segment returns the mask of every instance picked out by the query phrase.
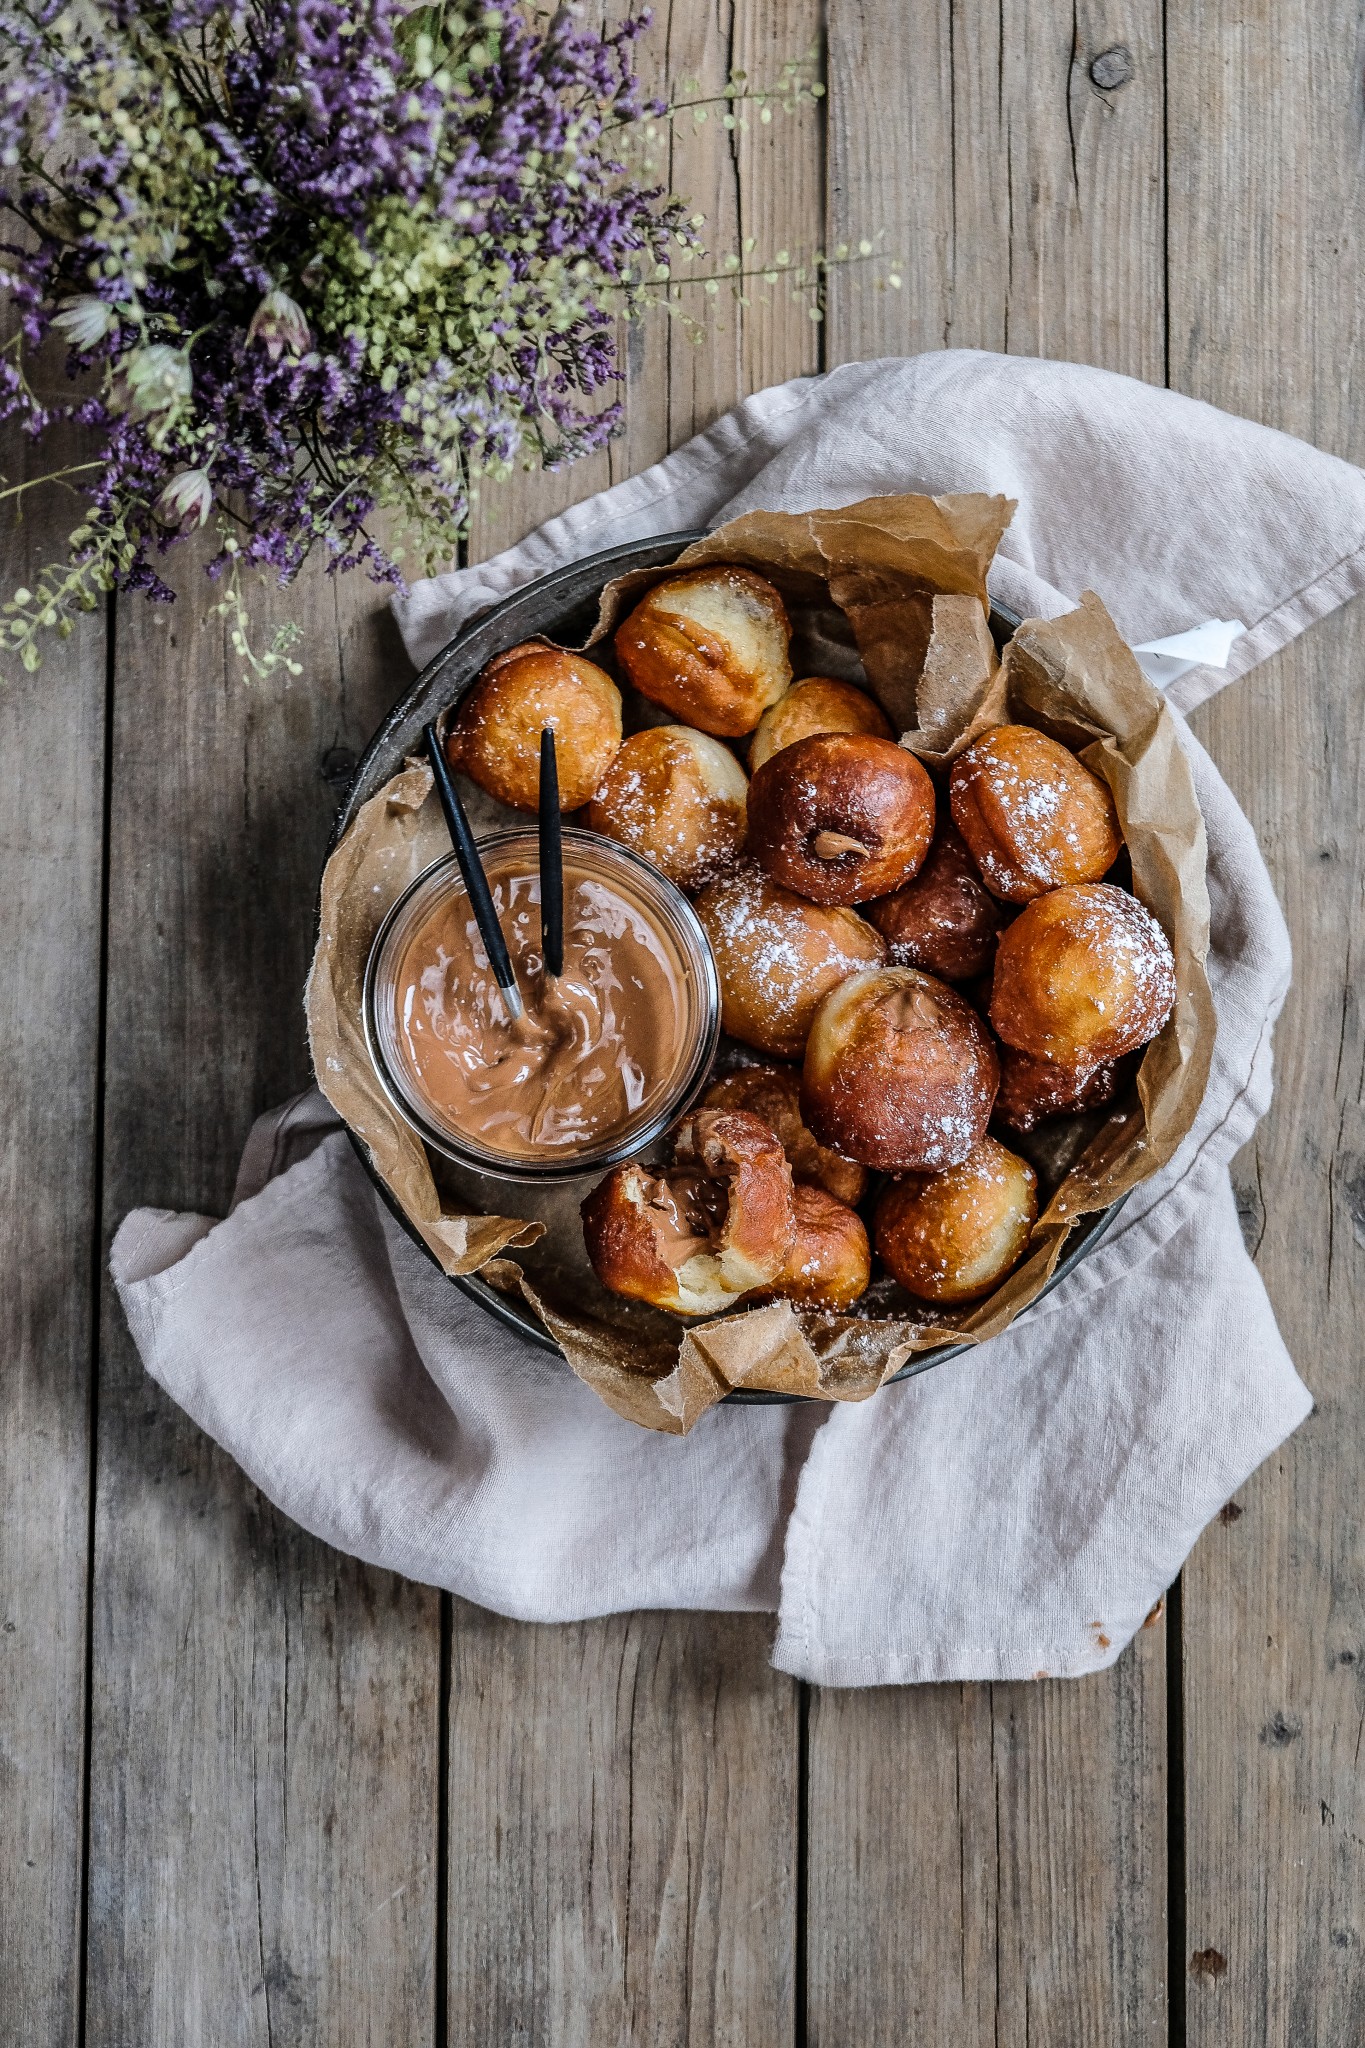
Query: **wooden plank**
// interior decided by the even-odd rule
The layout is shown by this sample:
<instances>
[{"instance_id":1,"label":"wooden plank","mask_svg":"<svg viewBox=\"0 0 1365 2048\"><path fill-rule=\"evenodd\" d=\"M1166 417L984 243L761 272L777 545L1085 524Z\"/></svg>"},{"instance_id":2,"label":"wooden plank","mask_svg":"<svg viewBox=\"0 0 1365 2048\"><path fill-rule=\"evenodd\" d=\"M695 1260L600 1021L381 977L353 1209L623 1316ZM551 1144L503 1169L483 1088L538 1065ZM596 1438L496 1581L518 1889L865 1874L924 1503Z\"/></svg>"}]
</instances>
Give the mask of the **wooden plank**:
<instances>
[{"instance_id":1,"label":"wooden plank","mask_svg":"<svg viewBox=\"0 0 1365 2048\"><path fill-rule=\"evenodd\" d=\"M1165 1701L1162 1631L1153 1627L1109 1674L1082 1681L814 1693L809 1736L808 2000L810 2048L897 2048L904 2042L1164 2043L1164 1843L1157 1813Z\"/></svg>"},{"instance_id":2,"label":"wooden plank","mask_svg":"<svg viewBox=\"0 0 1365 2048\"><path fill-rule=\"evenodd\" d=\"M1365 1049L1358 964L1365 949L1365 774L1356 680L1365 661L1365 617L1358 602L1197 714L1196 724L1254 823L1292 929L1296 977L1276 1039L1276 1096L1268 1117L1235 1168L1248 1236L1289 1346L1317 1399L1317 1411L1202 1539L1184 1575L1188 1907L1185 1951L1190 2044L1344 2042L1365 2039L1365 1789L1359 1755L1365 1715L1365 1540L1360 1509L1365 1460L1359 1389L1365 1274ZM1358 462L1365 458L1359 290L1365 175L1361 167L1358 53L1352 37L1306 0L1277 7L1201 0L1171 16L1171 377L1193 395L1264 420Z\"/></svg>"},{"instance_id":3,"label":"wooden plank","mask_svg":"<svg viewBox=\"0 0 1365 2048\"><path fill-rule=\"evenodd\" d=\"M97 1468L88 2039L152 2044L430 2042L434 2029L440 1664L439 1597L331 1552L277 1515L229 1461L145 1378L110 1292L103 1321ZM106 1129L106 1227L140 1202L223 1213L251 1118L308 1079L300 999L341 751L359 747L403 679L391 628L363 583L335 586L319 573L259 604L263 624L295 616L307 631L299 679L244 682L202 580L182 563L181 600L168 614L135 599L119 605L113 757Z\"/></svg>"},{"instance_id":4,"label":"wooden plank","mask_svg":"<svg viewBox=\"0 0 1365 2048\"><path fill-rule=\"evenodd\" d=\"M602 2043L689 2044L689 2048L784 2048L792 2039L796 1929L797 1749L792 1687L766 1663L767 1628L750 1616L639 1614L565 1628L518 1626L457 1602L451 1710L449 2039L597 2048Z\"/></svg>"},{"instance_id":5,"label":"wooden plank","mask_svg":"<svg viewBox=\"0 0 1365 2048\"><path fill-rule=\"evenodd\" d=\"M868 275L836 279L831 306L830 360L853 360L947 346L1069 358L1161 381L1164 359L1162 104L1162 8L1152 0L1124 7L1115 0L986 5L964 0L937 10L904 8L892 0L832 0L829 14L831 243L872 239L905 280L899 291L886 288L882 260ZM1102 57L1097 76L1124 81L1102 90L1091 71Z\"/></svg>"},{"instance_id":6,"label":"wooden plank","mask_svg":"<svg viewBox=\"0 0 1365 2048\"><path fill-rule=\"evenodd\" d=\"M1154 1627L1111 1673L1081 1682L818 1694L809 1734L809 2040L813 2048L914 2039L1140 2043L1166 2040L1165 1642ZM908 353L945 344L1084 358L1125 372L1160 376L1164 350L1161 267L1161 18L1158 6L955 6L930 17L883 0L834 0L829 13L831 241L881 234L905 281L899 293L835 279L829 339L836 358ZM1091 83L1090 65L1120 41L1131 55L1132 79L1112 92Z\"/></svg>"},{"instance_id":7,"label":"wooden plank","mask_svg":"<svg viewBox=\"0 0 1365 2048\"><path fill-rule=\"evenodd\" d=\"M89 1405L93 1324L94 1178L100 988L106 634L102 610L83 620L69 643L50 642L43 670L31 677L0 656L0 1037L5 1113L0 1122L0 1345L4 1392L0 1415L0 1952L5 1957L5 2033L18 2048L75 2042L79 2019L89 1481ZM73 497L43 490L5 507L0 547L0 594L35 585L43 566L60 557L77 515ZM11 484L71 460L53 441L39 451L8 429L0 466ZM53 385L61 381L59 362L47 365Z\"/></svg>"},{"instance_id":8,"label":"wooden plank","mask_svg":"<svg viewBox=\"0 0 1365 2048\"><path fill-rule=\"evenodd\" d=\"M567 1628L527 1628L455 1603L449 1740L448 2038L595 2047L604 2042L786 2045L795 2031L798 1688L767 1667L770 1624L760 1616L633 1615ZM546 483L531 477L482 502L471 545L476 556L511 542L559 508L653 462L753 389L819 366L819 333L804 304L761 289L747 309L722 292L691 295L689 309L706 322L704 346L662 314L633 337L625 433L606 455ZM814 107L726 132L714 109L678 128L667 176L707 217L709 243L722 251L752 234L761 253L810 251L820 237L820 110ZM647 53L665 80L699 79L702 92L718 92L734 64L760 84L815 43L819 16L809 0L794 8L776 0L713 0L658 10Z\"/></svg>"}]
</instances>

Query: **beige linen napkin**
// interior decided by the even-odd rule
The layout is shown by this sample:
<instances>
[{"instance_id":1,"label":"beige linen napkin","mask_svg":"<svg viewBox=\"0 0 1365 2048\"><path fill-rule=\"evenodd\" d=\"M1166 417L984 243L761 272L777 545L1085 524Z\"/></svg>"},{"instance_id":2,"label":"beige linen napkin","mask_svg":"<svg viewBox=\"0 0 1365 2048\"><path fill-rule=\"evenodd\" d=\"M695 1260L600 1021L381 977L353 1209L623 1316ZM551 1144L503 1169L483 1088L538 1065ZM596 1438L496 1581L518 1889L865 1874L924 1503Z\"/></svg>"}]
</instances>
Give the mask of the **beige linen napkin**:
<instances>
[{"instance_id":1,"label":"beige linen napkin","mask_svg":"<svg viewBox=\"0 0 1365 2048\"><path fill-rule=\"evenodd\" d=\"M1217 1044L1210 1089L1196 1126L1169 1167L1136 1192L1099 1250L1003 1336L861 1406L716 1409L682 1440L632 1428L560 1364L493 1325L444 1280L385 1214L322 1097L309 1094L256 1126L228 1220L137 1210L119 1230L110 1263L147 1368L288 1514L335 1545L518 1617L561 1620L641 1606L777 1610L776 1664L819 1683L853 1684L1082 1674L1112 1661L1174 1575L1201 1527L1310 1408L1240 1238L1226 1166L1269 1102L1271 1031L1289 979L1288 939L1251 831L1207 755L1185 734L1209 831ZM418 586L397 611L413 658L428 659L462 622L535 574L632 537L714 523L759 506L798 510L894 491L1002 490L1021 501L991 587L1020 613L1057 615L1093 586L1135 644L1220 618L1248 622L1226 673L1195 667L1170 688L1184 709L1365 586L1365 475L1298 442L1158 389L1074 365L951 352L847 368L760 394L652 470L569 512L491 563Z\"/></svg>"}]
</instances>

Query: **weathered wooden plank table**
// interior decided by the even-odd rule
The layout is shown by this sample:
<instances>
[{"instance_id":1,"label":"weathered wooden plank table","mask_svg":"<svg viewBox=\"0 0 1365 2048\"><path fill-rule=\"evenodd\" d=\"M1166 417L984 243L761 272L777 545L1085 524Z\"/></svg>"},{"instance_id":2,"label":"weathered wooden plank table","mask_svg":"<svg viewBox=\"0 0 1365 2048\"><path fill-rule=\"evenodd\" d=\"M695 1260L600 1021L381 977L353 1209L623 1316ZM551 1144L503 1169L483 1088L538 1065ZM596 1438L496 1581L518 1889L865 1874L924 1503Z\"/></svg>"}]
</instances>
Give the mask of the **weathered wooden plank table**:
<instances>
[{"instance_id":1,"label":"weathered wooden plank table","mask_svg":"<svg viewBox=\"0 0 1365 2048\"><path fill-rule=\"evenodd\" d=\"M1365 2038L1365 1573L1359 1512L1365 1429L1355 1391L1365 1299L1365 1023L1361 1009L1364 614L1355 606L1200 714L1196 724L1255 822L1294 930L1298 976L1279 1035L1276 1105L1237 1171L1248 1237L1318 1411L1202 1539L1163 1614L1109 1674L1082 1682L819 1694L769 1670L763 1619L649 1614L566 1628L524 1628L335 1556L281 1519L143 1376L103 1273L109 1232L136 1202L222 1212L251 1118L307 1079L300 1002L317 874L339 786L407 670L375 593L310 575L276 605L307 625L306 673L286 687L247 685L191 574L170 614L122 601L0 698L4 1260L0 1485L0 2030L10 2045L473 2044L1219 2044L1344 2048ZM1365 160L1359 39L1322 0L990 0L673 0L651 33L661 72L716 88L734 63L759 81L824 34L829 92L823 105L737 135L702 121L677 138L671 175L724 236L796 253L881 231L902 288L836 272L823 327L787 298L703 302L704 347L662 322L635 338L626 434L602 460L487 497L472 545L487 553L575 498L650 462L753 388L842 360L962 344L1084 359L1169 384L1365 460L1365 326L1359 315ZM25 577L67 529L60 505L6 537L6 583Z\"/></svg>"}]
</instances>

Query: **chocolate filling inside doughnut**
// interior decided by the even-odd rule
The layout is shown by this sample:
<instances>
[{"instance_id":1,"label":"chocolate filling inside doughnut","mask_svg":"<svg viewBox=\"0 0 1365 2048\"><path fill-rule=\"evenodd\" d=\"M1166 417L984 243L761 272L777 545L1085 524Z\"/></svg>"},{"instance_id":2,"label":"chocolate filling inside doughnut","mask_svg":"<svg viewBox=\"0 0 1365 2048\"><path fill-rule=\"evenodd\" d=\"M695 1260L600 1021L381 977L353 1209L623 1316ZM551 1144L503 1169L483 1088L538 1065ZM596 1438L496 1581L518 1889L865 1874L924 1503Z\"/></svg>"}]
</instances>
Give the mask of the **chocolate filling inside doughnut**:
<instances>
[{"instance_id":1,"label":"chocolate filling inside doughnut","mask_svg":"<svg viewBox=\"0 0 1365 2048\"><path fill-rule=\"evenodd\" d=\"M860 840L839 831L821 830L813 834L808 843L809 852L818 860L832 862L851 857L863 860L874 850Z\"/></svg>"},{"instance_id":2,"label":"chocolate filling inside doughnut","mask_svg":"<svg viewBox=\"0 0 1365 2048\"><path fill-rule=\"evenodd\" d=\"M943 1020L943 1008L926 989L918 987L894 989L878 999L878 1006L893 1030L911 1031L939 1028Z\"/></svg>"},{"instance_id":3,"label":"chocolate filling inside doughnut","mask_svg":"<svg viewBox=\"0 0 1365 2048\"><path fill-rule=\"evenodd\" d=\"M729 1186L723 1181L701 1175L676 1173L645 1184L644 1199L656 1221L656 1244L661 1258L675 1272L697 1253L715 1249L723 1232L729 1213Z\"/></svg>"}]
</instances>

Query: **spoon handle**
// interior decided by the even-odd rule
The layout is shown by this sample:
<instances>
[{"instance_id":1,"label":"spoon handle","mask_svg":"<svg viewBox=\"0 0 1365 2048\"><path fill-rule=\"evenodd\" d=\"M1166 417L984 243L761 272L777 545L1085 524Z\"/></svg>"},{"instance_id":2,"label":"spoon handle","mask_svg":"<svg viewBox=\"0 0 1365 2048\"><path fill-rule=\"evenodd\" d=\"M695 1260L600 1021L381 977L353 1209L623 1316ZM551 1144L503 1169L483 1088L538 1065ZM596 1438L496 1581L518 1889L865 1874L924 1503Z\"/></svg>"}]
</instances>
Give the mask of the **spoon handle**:
<instances>
[{"instance_id":1,"label":"spoon handle","mask_svg":"<svg viewBox=\"0 0 1365 2048\"><path fill-rule=\"evenodd\" d=\"M563 973L564 901L562 827L555 738L553 730L547 726L541 733L539 789L539 853L542 947L545 974L557 978Z\"/></svg>"},{"instance_id":2,"label":"spoon handle","mask_svg":"<svg viewBox=\"0 0 1365 2048\"><path fill-rule=\"evenodd\" d=\"M515 974L474 836L449 768L434 722L425 727L424 736L438 796L488 959L514 1024L522 1016L524 1007Z\"/></svg>"}]
</instances>

